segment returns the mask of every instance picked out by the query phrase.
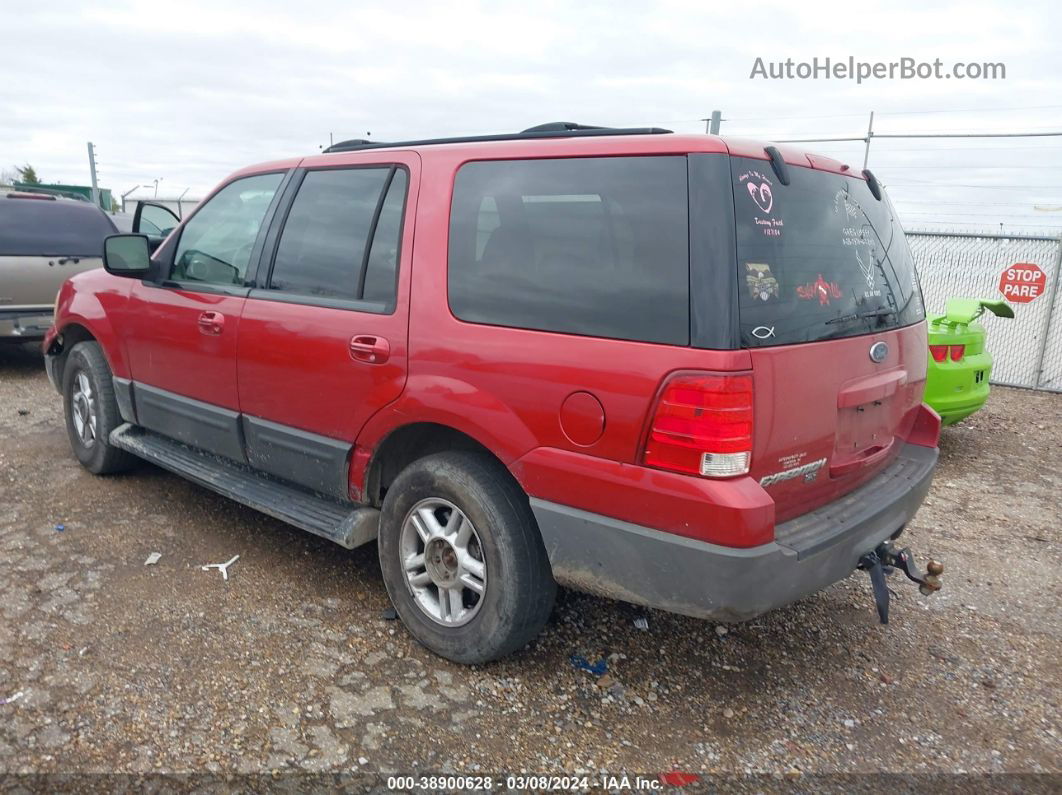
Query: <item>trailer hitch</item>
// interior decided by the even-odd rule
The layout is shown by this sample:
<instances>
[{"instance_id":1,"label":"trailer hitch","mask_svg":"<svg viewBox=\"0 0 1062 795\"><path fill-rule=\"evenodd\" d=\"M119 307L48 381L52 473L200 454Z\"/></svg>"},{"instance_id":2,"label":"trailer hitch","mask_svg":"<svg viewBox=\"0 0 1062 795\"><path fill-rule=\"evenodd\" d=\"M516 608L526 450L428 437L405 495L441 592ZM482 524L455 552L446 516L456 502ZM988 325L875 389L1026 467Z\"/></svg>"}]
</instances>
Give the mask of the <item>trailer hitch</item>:
<instances>
[{"instance_id":1,"label":"trailer hitch","mask_svg":"<svg viewBox=\"0 0 1062 795\"><path fill-rule=\"evenodd\" d=\"M871 580L877 610L881 624L888 624L890 593L885 576L898 568L911 580L919 585L920 592L927 596L939 590L942 585L940 578L944 570L943 564L934 560L928 561L925 575L919 571L913 560L913 555L908 547L897 550L890 540L881 544L874 550L863 555L859 560L857 568L868 572Z\"/></svg>"}]
</instances>

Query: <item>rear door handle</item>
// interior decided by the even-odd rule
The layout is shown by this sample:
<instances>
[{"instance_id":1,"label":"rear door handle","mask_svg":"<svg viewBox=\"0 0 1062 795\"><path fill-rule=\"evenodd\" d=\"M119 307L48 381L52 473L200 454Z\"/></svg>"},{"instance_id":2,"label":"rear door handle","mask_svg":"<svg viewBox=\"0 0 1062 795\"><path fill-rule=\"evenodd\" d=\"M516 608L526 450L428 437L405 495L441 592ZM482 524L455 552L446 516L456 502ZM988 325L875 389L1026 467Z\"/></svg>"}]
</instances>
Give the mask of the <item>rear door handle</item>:
<instances>
[{"instance_id":1,"label":"rear door handle","mask_svg":"<svg viewBox=\"0 0 1062 795\"><path fill-rule=\"evenodd\" d=\"M224 326L224 315L220 313L212 311L201 312L198 318L198 325L201 333L212 335L219 335L223 332Z\"/></svg>"},{"instance_id":2,"label":"rear door handle","mask_svg":"<svg viewBox=\"0 0 1062 795\"><path fill-rule=\"evenodd\" d=\"M389 343L386 339L372 335L357 335L351 338L349 345L349 351L352 358L356 361L361 361L374 364L382 364L388 360L390 353Z\"/></svg>"}]
</instances>

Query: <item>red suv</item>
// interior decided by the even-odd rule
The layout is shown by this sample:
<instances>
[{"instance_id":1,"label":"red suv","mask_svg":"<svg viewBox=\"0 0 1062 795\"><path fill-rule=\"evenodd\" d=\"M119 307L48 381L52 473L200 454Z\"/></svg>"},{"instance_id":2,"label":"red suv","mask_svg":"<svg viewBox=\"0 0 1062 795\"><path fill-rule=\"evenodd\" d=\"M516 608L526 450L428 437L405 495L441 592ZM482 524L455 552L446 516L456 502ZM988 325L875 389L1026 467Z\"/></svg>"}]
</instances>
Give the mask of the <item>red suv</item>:
<instances>
[{"instance_id":1,"label":"red suv","mask_svg":"<svg viewBox=\"0 0 1062 795\"><path fill-rule=\"evenodd\" d=\"M116 472L138 457L350 549L377 538L384 581L397 613L420 643L453 661L480 663L519 649L538 633L549 616L557 584L684 614L727 621L748 619L840 581L906 526L927 492L936 461L939 418L921 402L928 354L924 310L912 257L895 213L872 174L797 149L700 135L551 124L517 134L397 143L346 141L321 154L253 166L231 175L163 240L124 234L107 239L104 270L82 273L65 283L45 346L50 377L63 396L73 453L93 473Z\"/></svg>"}]
</instances>

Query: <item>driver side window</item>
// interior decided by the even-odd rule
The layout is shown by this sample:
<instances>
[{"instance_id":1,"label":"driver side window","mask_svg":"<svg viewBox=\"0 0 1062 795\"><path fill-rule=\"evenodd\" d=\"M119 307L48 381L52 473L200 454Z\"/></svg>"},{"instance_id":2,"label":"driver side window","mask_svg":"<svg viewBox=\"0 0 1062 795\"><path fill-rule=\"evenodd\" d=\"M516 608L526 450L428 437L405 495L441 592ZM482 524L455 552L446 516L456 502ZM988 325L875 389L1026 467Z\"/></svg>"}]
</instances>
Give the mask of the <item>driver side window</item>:
<instances>
[{"instance_id":1,"label":"driver side window","mask_svg":"<svg viewBox=\"0 0 1062 795\"><path fill-rule=\"evenodd\" d=\"M187 223L181 233L170 278L176 281L199 282L220 285L238 285L243 283L252 250L263 220L283 177L283 173L270 173L238 179L226 186L201 207Z\"/></svg>"}]
</instances>

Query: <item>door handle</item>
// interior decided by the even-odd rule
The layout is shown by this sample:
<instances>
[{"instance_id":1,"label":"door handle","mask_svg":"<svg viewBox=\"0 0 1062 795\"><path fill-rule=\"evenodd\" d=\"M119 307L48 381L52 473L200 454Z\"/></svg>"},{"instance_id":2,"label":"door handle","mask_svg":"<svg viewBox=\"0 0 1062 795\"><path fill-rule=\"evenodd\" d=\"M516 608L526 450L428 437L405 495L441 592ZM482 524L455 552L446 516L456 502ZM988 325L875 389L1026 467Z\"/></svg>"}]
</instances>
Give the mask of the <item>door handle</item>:
<instances>
[{"instance_id":1,"label":"door handle","mask_svg":"<svg viewBox=\"0 0 1062 795\"><path fill-rule=\"evenodd\" d=\"M198 318L198 325L201 332L210 335L219 335L223 332L224 326L224 315L220 313L212 311L201 312Z\"/></svg>"},{"instance_id":2,"label":"door handle","mask_svg":"<svg viewBox=\"0 0 1062 795\"><path fill-rule=\"evenodd\" d=\"M382 364L388 360L390 353L389 343L386 339L372 335L357 335L351 338L349 345L349 351L352 358L356 361L361 361L374 364Z\"/></svg>"}]
</instances>

